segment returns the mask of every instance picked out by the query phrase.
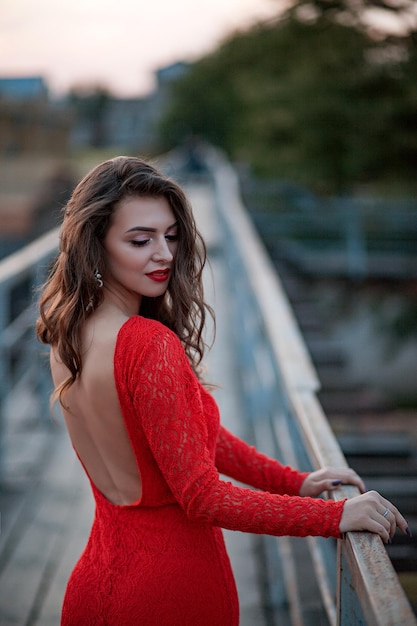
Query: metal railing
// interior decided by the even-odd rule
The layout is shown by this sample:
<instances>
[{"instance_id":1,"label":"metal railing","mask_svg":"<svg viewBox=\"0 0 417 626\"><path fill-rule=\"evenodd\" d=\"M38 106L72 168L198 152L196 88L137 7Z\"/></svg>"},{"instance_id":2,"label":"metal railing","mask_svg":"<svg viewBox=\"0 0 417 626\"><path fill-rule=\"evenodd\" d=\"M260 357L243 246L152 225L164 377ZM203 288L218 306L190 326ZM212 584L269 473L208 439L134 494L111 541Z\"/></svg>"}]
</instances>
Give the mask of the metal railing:
<instances>
[{"instance_id":1,"label":"metal railing","mask_svg":"<svg viewBox=\"0 0 417 626\"><path fill-rule=\"evenodd\" d=\"M235 171L214 151L208 160L225 239L224 247L230 272L236 318L235 329L246 415L247 434L258 444L287 463L308 471L329 465L342 466L346 463L316 396L319 382L276 273L242 206ZM311 582L317 588L322 609L330 625L415 626L417 622L380 539L368 533L348 533L343 540L334 541L317 537L302 539L302 547L291 539L268 537L267 557L273 602L289 605L292 625L297 626L308 623L307 588ZM4 479L4 435L10 398L28 387L40 405L39 419L49 419L48 400L51 384L42 349L34 338L33 325L37 314L34 295L37 285L43 281L49 264L57 250L58 232L54 230L0 263L0 470ZM338 498L355 496L355 488L345 487L332 496Z\"/></svg>"},{"instance_id":2,"label":"metal railing","mask_svg":"<svg viewBox=\"0 0 417 626\"><path fill-rule=\"evenodd\" d=\"M6 446L8 432L16 428L19 420L19 408L25 397L26 401L23 409L31 414L23 417L26 429L29 420L35 431L40 423L44 427L50 424L49 397L51 390L50 377L43 353L34 335L34 322L37 316L35 304L37 286L44 280L49 263L56 253L58 242L58 230L54 230L15 253L0 261L0 485L8 481L6 456L9 451Z\"/></svg>"},{"instance_id":3,"label":"metal railing","mask_svg":"<svg viewBox=\"0 0 417 626\"><path fill-rule=\"evenodd\" d=\"M239 366L246 413L247 436L267 452L274 454L286 463L307 471L329 466L346 466L346 461L317 399L319 381L276 272L241 202L237 175L231 166L214 150L207 158L215 189L217 209L221 220L224 237L224 250L230 272L231 299L234 303L236 346L239 353ZM303 546L289 538L268 538L267 555L273 603L288 603L292 624L323 623L323 616L314 623L314 611L319 612L320 607L310 605L317 586L320 595L322 611L331 626L345 626L366 624L372 626L409 626L417 624L416 619L380 538L370 533L347 533L343 539L335 541L318 537L302 538ZM334 499L341 499L359 494L356 488L346 486L331 495ZM311 589L311 576L315 583Z\"/></svg>"},{"instance_id":4,"label":"metal railing","mask_svg":"<svg viewBox=\"0 0 417 626\"><path fill-rule=\"evenodd\" d=\"M299 187L277 180L267 181L254 179L246 174L241 174L241 186L245 207L250 213L272 256L278 255L290 261L303 271L312 275L344 277L352 279L383 278L408 280L416 278L417 244L417 200L413 198L388 200L376 198L342 196L327 198L319 198Z\"/></svg>"}]
</instances>

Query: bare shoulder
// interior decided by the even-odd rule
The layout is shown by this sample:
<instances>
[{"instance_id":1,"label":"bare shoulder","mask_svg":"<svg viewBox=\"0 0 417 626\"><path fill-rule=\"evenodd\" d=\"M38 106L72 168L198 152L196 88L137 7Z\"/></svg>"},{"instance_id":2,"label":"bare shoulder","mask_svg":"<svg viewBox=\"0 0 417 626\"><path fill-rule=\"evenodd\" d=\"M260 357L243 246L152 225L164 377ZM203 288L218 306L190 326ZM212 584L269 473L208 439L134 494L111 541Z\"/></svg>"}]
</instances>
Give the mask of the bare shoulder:
<instances>
[{"instance_id":1,"label":"bare shoulder","mask_svg":"<svg viewBox=\"0 0 417 626\"><path fill-rule=\"evenodd\" d=\"M103 315L93 316L86 321L81 331L83 377L89 370L97 375L111 373L113 366L113 356L118 333L121 328L128 318L120 315L107 316ZM68 377L69 371L62 361L55 347L51 345L50 358L50 365L51 371L55 384L59 384Z\"/></svg>"},{"instance_id":2,"label":"bare shoulder","mask_svg":"<svg viewBox=\"0 0 417 626\"><path fill-rule=\"evenodd\" d=\"M97 359L103 358L107 362L107 357L112 359L119 331L122 326L126 323L129 318L121 314L119 315L97 315L86 321L82 332L83 360L88 361L91 356L97 363Z\"/></svg>"},{"instance_id":3,"label":"bare shoulder","mask_svg":"<svg viewBox=\"0 0 417 626\"><path fill-rule=\"evenodd\" d=\"M118 333L121 327L127 322L129 318L123 314L111 315L103 315L97 314L86 321L83 330L83 342L86 341L97 340L106 343L113 343L116 341Z\"/></svg>"}]
</instances>

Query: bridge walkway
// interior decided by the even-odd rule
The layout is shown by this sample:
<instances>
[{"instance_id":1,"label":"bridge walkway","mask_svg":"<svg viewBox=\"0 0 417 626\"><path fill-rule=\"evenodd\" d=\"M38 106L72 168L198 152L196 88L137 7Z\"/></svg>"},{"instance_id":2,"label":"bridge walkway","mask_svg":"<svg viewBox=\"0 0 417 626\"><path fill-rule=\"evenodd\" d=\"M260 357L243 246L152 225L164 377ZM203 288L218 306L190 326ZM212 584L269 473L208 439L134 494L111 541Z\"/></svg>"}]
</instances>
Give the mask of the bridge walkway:
<instances>
[{"instance_id":1,"label":"bridge walkway","mask_svg":"<svg viewBox=\"0 0 417 626\"><path fill-rule=\"evenodd\" d=\"M54 230L0 264L0 473L2 480L0 492L1 531L0 538L0 626L58 626L61 603L68 576L86 541L94 510L89 485L76 459L58 414L54 422L49 416L46 401L50 388L33 334L32 290L56 249L58 234ZM217 339L207 360L209 381L219 385L215 392L225 425L262 449L303 470L347 463L317 397L320 383L278 275L251 224L240 198L236 172L217 152L207 153L210 185L196 179L188 188L200 227L207 241L212 271L205 274L207 295L217 314ZM417 626L417 622L380 538L367 533L349 533L338 542L312 537L306 539L265 537L226 532L226 539L237 581L241 607L241 626L358 626ZM346 485L331 496L337 499L357 494L355 489Z\"/></svg>"},{"instance_id":2,"label":"bridge walkway","mask_svg":"<svg viewBox=\"0 0 417 626\"><path fill-rule=\"evenodd\" d=\"M32 431L28 398L21 397L14 402L18 413L27 413L21 420L21 428L12 429L7 440L15 453L8 463L9 485L0 491L0 509L2 513L2 531L0 538L0 626L57 626L67 578L86 542L94 511L89 484L73 452L60 419L47 421L41 430ZM206 289L208 298L217 313L217 339L207 359L208 378L219 386L215 393L220 406L224 425L239 434L240 400L233 357L232 335L227 282L222 255L216 244L217 230L212 194L208 185L192 185L188 190L198 223L206 239L209 251L211 268L206 273ZM264 613L254 538L249 535L225 531L226 540L237 582L241 609L241 626L267 626Z\"/></svg>"}]
</instances>

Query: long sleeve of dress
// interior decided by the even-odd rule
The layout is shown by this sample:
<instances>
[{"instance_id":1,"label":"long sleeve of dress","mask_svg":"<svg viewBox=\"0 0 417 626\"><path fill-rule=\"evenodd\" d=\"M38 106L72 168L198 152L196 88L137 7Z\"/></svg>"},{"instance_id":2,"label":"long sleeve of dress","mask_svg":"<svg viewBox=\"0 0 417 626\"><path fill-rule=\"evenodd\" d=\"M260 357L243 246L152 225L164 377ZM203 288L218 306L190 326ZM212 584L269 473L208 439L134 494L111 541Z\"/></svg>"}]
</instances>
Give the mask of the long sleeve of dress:
<instances>
[{"instance_id":1,"label":"long sleeve of dress","mask_svg":"<svg viewBox=\"0 0 417 626\"><path fill-rule=\"evenodd\" d=\"M200 384L192 370L180 341L175 334L161 326L161 330L150 341L130 370L129 378L131 382L135 410L155 460L173 495L190 520L207 523L229 529L255 533L304 536L308 535L339 536L339 524L344 502L338 502L261 492L233 485L220 479L215 463L214 454L210 453L208 428L202 405ZM266 480L254 481L265 485L271 480L267 475Z\"/></svg>"},{"instance_id":2,"label":"long sleeve of dress","mask_svg":"<svg viewBox=\"0 0 417 626\"><path fill-rule=\"evenodd\" d=\"M216 447L216 466L219 472L244 483L265 491L278 494L297 495L304 480L308 473L295 470L288 466L284 466L278 461L270 458L245 442L221 426Z\"/></svg>"}]
</instances>

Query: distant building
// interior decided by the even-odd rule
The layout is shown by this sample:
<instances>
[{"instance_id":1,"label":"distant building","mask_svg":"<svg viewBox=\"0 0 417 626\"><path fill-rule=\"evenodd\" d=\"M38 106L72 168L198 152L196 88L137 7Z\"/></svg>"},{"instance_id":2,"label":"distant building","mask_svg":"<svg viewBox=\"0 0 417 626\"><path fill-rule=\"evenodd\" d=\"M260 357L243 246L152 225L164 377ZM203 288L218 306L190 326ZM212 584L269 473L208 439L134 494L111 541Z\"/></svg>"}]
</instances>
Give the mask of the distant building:
<instances>
[{"instance_id":1,"label":"distant building","mask_svg":"<svg viewBox=\"0 0 417 626\"><path fill-rule=\"evenodd\" d=\"M106 131L108 135L110 145L126 146L134 150L143 150L151 146L154 142L154 134L151 122L150 102L148 97L141 99L113 99L110 104L106 121Z\"/></svg>"},{"instance_id":2,"label":"distant building","mask_svg":"<svg viewBox=\"0 0 417 626\"><path fill-rule=\"evenodd\" d=\"M188 70L189 65L181 61L160 69L156 73L157 87L149 96L141 98L118 98L108 95L104 99L100 99L100 94L96 94L99 104L93 112L90 108L87 114L83 115L80 109L77 115L77 106L74 111L75 120L71 133L71 147L80 148L87 146L113 147L135 153L151 151L155 147L158 136L158 124L169 103L172 83Z\"/></svg>"},{"instance_id":3,"label":"distant building","mask_svg":"<svg viewBox=\"0 0 417 626\"><path fill-rule=\"evenodd\" d=\"M20 156L36 153L47 153L51 155L61 155L68 151L71 119L68 111L49 101L47 85L42 77L35 76L33 77L0 78L0 157Z\"/></svg>"},{"instance_id":4,"label":"distant building","mask_svg":"<svg viewBox=\"0 0 417 626\"><path fill-rule=\"evenodd\" d=\"M87 146L108 147L114 147L120 150L135 151L145 150L153 144L154 138L149 105L149 98L132 98L120 99L109 96L95 116L87 116L77 115L75 108L74 113L75 120L71 133L71 147L76 149Z\"/></svg>"},{"instance_id":5,"label":"distant building","mask_svg":"<svg viewBox=\"0 0 417 626\"><path fill-rule=\"evenodd\" d=\"M57 225L60 214L60 208L64 203L74 182L71 175L63 166L69 147L70 128L72 121L68 108L58 105L50 100L46 83L42 77L0 78L0 258L9 254L43 232Z\"/></svg>"},{"instance_id":6,"label":"distant building","mask_svg":"<svg viewBox=\"0 0 417 626\"><path fill-rule=\"evenodd\" d=\"M158 136L158 125L169 103L172 83L189 70L189 63L177 62L159 69L156 73L157 88L148 96L143 98L116 98L104 92L96 94L98 100L91 106L83 109L69 99L59 105L51 101L45 80L39 76L0 78L0 157L20 156L36 153L47 153L51 155L61 155L72 149L88 147L111 147L132 152L143 152L152 151L156 144ZM78 103L82 105L82 94Z\"/></svg>"},{"instance_id":7,"label":"distant building","mask_svg":"<svg viewBox=\"0 0 417 626\"><path fill-rule=\"evenodd\" d=\"M169 105L171 97L171 92L173 83L184 75L189 71L190 64L183 62L178 62L159 69L155 72L157 83L156 89L150 97L152 113L153 123L157 124L160 120L167 109Z\"/></svg>"},{"instance_id":8,"label":"distant building","mask_svg":"<svg viewBox=\"0 0 417 626\"><path fill-rule=\"evenodd\" d=\"M175 63L156 71L157 88L149 96L142 98L116 98L105 92L94 94L90 102L81 95L78 100L73 97L59 104L50 99L46 82L42 77L0 78L0 258L10 253L44 231L56 225L61 215L61 210L74 184L72 172L68 171L65 157L70 150L92 146L103 147L114 147L115 151L146 155L158 149L158 125L169 103L172 83L187 71L189 66L185 63Z\"/></svg>"},{"instance_id":9,"label":"distant building","mask_svg":"<svg viewBox=\"0 0 417 626\"><path fill-rule=\"evenodd\" d=\"M0 101L25 102L46 102L48 98L48 91L44 78L39 76L20 77L0 78Z\"/></svg>"}]
</instances>

